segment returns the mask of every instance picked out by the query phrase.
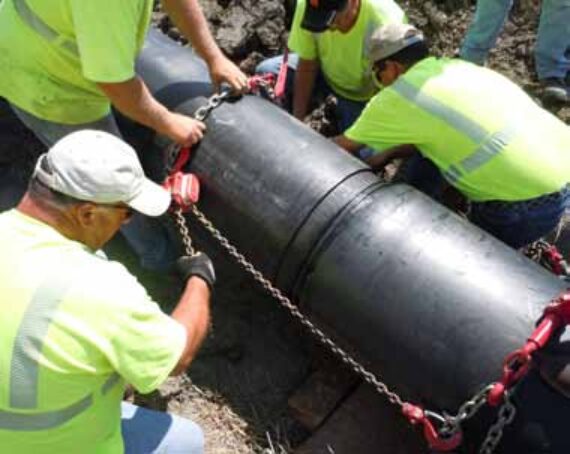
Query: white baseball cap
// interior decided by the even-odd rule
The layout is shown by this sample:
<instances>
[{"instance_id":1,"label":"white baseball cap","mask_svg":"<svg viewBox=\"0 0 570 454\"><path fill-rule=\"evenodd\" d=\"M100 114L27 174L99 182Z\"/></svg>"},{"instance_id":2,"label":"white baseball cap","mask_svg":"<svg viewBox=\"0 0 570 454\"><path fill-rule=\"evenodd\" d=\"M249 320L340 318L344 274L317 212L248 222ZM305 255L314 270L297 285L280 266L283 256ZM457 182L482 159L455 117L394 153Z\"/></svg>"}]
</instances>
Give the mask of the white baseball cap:
<instances>
[{"instance_id":1,"label":"white baseball cap","mask_svg":"<svg viewBox=\"0 0 570 454\"><path fill-rule=\"evenodd\" d=\"M396 23L392 23L379 27L373 34L370 41L370 49L369 60L373 63L386 59L388 57L413 44L424 41L424 36L420 31L410 24Z\"/></svg>"},{"instance_id":2,"label":"white baseball cap","mask_svg":"<svg viewBox=\"0 0 570 454\"><path fill-rule=\"evenodd\" d=\"M162 215L170 207L171 195L167 190L145 177L143 169L133 148L119 138L102 131L82 130L67 135L51 147L48 152L40 156L36 164L33 176L53 190L79 200L103 204L124 203L140 213L154 217Z\"/></svg>"}]
</instances>

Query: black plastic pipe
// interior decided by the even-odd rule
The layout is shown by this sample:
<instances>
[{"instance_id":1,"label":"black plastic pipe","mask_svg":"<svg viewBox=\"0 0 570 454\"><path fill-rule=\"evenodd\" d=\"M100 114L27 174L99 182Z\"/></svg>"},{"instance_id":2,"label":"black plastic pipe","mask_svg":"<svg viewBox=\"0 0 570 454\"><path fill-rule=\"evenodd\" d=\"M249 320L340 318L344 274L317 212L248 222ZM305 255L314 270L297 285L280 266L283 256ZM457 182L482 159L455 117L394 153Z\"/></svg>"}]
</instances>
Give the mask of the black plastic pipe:
<instances>
[{"instance_id":1,"label":"black plastic pipe","mask_svg":"<svg viewBox=\"0 0 570 454\"><path fill-rule=\"evenodd\" d=\"M452 409L500 375L502 357L525 342L544 306L566 288L563 282L497 240L405 184L385 185L362 163L269 102L254 96L246 96L223 104L206 119L207 133L193 154L190 169L200 177L203 191L199 206L221 231L270 278L328 331L367 362L392 387L412 401L427 401L433 406ZM173 110L192 115L211 92L206 66L189 51L153 30L139 60L137 69L158 98ZM156 149L164 144L158 139Z\"/></svg>"}]
</instances>

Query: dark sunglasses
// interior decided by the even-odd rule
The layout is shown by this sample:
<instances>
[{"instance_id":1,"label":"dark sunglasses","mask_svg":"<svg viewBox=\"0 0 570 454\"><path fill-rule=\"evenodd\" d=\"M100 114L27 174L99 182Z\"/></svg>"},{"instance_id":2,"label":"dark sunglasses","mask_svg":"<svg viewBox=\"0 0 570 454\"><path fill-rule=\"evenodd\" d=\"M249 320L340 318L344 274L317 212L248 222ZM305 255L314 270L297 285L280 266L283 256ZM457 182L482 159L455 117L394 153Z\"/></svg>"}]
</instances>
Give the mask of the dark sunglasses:
<instances>
[{"instance_id":1,"label":"dark sunglasses","mask_svg":"<svg viewBox=\"0 0 570 454\"><path fill-rule=\"evenodd\" d=\"M133 215L134 214L134 210L129 206L121 203L116 203L118 204L99 204L99 205L112 208L121 209L125 211L125 218L126 220L130 219Z\"/></svg>"},{"instance_id":2,"label":"dark sunglasses","mask_svg":"<svg viewBox=\"0 0 570 454\"><path fill-rule=\"evenodd\" d=\"M379 60L373 64L373 69L376 73L385 71L387 66L386 61L387 60Z\"/></svg>"},{"instance_id":3,"label":"dark sunglasses","mask_svg":"<svg viewBox=\"0 0 570 454\"><path fill-rule=\"evenodd\" d=\"M337 10L333 10L328 18L327 22L326 23L326 27L327 29L331 27L333 24L334 20L335 20L338 13L338 11Z\"/></svg>"},{"instance_id":4,"label":"dark sunglasses","mask_svg":"<svg viewBox=\"0 0 570 454\"><path fill-rule=\"evenodd\" d=\"M336 9L332 11L326 23L326 29L330 28L333 24L337 16L347 10L348 5L347 1L340 9Z\"/></svg>"}]
</instances>

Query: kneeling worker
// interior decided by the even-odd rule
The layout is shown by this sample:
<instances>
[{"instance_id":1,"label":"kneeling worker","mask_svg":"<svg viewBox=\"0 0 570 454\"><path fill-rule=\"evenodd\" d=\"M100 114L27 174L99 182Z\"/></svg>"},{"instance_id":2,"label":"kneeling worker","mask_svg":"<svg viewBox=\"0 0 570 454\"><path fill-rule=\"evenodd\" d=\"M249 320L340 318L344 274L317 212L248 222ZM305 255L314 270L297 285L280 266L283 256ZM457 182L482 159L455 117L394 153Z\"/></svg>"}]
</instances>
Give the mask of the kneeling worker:
<instances>
[{"instance_id":1,"label":"kneeling worker","mask_svg":"<svg viewBox=\"0 0 570 454\"><path fill-rule=\"evenodd\" d=\"M118 138L105 132L84 130L67 135L40 157L26 193L16 208L0 214L0 312L0 368L3 378L0 382L0 445L5 453L106 453L203 452L203 436L200 429L190 421L121 402L126 382L145 394L155 389L169 376L184 372L200 347L209 325L209 297L216 277L210 260L204 254L178 259L178 269L187 282L180 300L171 316L164 314L138 282L121 264L108 260L99 250L129 218L133 210L151 216L159 216L167 210L171 201L170 193L146 178L134 150Z\"/></svg>"},{"instance_id":2,"label":"kneeling worker","mask_svg":"<svg viewBox=\"0 0 570 454\"><path fill-rule=\"evenodd\" d=\"M354 125L341 136L335 138L336 143L354 154L365 145L377 151L368 161L373 165L383 164L393 157L405 154L415 147L426 160L425 172L416 172L416 179L425 181L430 166L437 168L438 181L431 179L432 186L443 182L442 176L471 202L470 218L473 222L514 248L519 248L536 240L555 228L570 200L570 129L560 120L541 108L520 88L505 77L491 70L457 59L438 58L431 56L421 33L410 25L390 24L375 30L369 55L374 73L386 88L372 99Z\"/></svg>"}]
</instances>

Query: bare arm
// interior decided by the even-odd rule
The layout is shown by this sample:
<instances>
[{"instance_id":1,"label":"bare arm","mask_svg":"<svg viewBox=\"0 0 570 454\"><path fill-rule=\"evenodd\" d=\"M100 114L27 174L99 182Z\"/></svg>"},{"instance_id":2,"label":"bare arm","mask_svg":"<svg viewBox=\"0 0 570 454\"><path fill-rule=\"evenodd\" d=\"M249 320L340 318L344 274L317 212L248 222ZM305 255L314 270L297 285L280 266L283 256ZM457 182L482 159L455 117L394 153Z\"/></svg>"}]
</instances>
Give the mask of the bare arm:
<instances>
[{"instance_id":1,"label":"bare arm","mask_svg":"<svg viewBox=\"0 0 570 454\"><path fill-rule=\"evenodd\" d=\"M380 153L375 154L366 160L367 164L372 168L376 170L379 170L383 168L390 162L395 159L403 158L407 158L411 156L418 151L414 145L405 145L401 145L390 148Z\"/></svg>"},{"instance_id":2,"label":"bare arm","mask_svg":"<svg viewBox=\"0 0 570 454\"><path fill-rule=\"evenodd\" d=\"M197 0L162 0L162 5L170 17L185 37L191 42L192 46L196 51L206 62L209 68L210 74L217 91L219 88L219 84L224 81L228 83L237 91L243 91L247 86L247 78L239 68L228 59L224 55L216 43L209 29L208 24Z\"/></svg>"},{"instance_id":3,"label":"bare arm","mask_svg":"<svg viewBox=\"0 0 570 454\"><path fill-rule=\"evenodd\" d=\"M354 154L358 151L364 147L364 145L354 141L350 139L343 135L338 135L332 139L336 144L350 153Z\"/></svg>"},{"instance_id":4,"label":"bare arm","mask_svg":"<svg viewBox=\"0 0 570 454\"><path fill-rule=\"evenodd\" d=\"M191 145L199 141L202 137L205 127L203 123L186 116L171 112L154 98L140 77L136 76L128 81L116 83L96 83L99 87L110 100L114 107L128 117L170 138L181 145Z\"/></svg>"},{"instance_id":5,"label":"bare arm","mask_svg":"<svg viewBox=\"0 0 570 454\"><path fill-rule=\"evenodd\" d=\"M300 58L295 73L293 95L293 115L298 119L302 121L307 113L315 82L320 66L317 60L308 60Z\"/></svg>"},{"instance_id":6,"label":"bare arm","mask_svg":"<svg viewBox=\"0 0 570 454\"><path fill-rule=\"evenodd\" d=\"M198 277L192 277L188 280L183 294L178 304L171 315L176 320L186 328L187 335L186 346L182 355L178 363L171 373L171 375L178 375L182 373L187 369L194 358L206 335L210 324L210 291L205 281Z\"/></svg>"}]
</instances>

